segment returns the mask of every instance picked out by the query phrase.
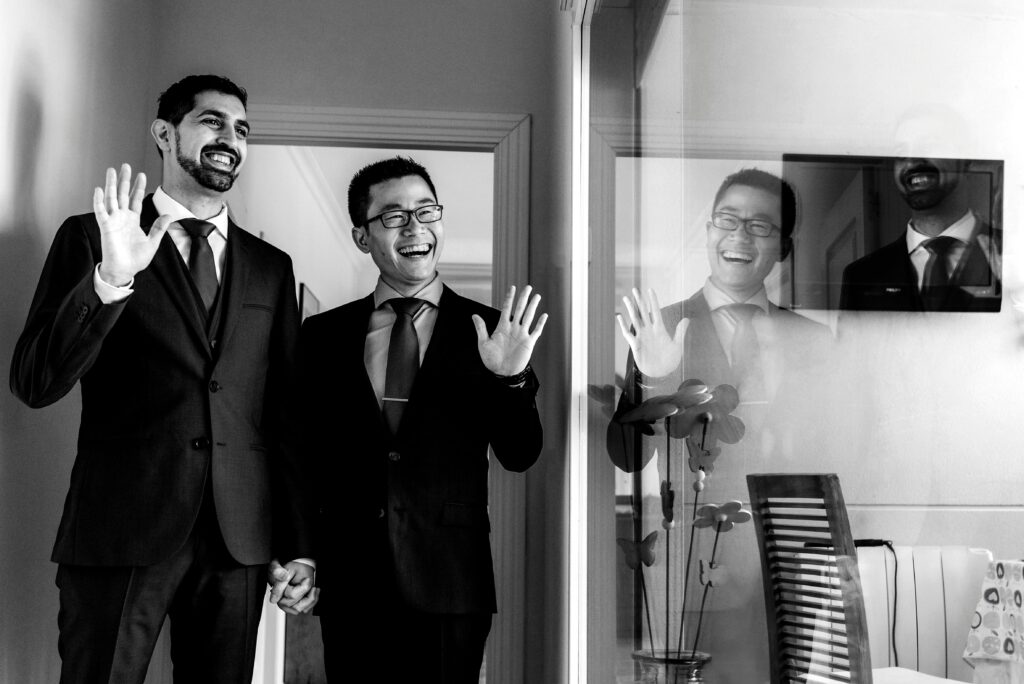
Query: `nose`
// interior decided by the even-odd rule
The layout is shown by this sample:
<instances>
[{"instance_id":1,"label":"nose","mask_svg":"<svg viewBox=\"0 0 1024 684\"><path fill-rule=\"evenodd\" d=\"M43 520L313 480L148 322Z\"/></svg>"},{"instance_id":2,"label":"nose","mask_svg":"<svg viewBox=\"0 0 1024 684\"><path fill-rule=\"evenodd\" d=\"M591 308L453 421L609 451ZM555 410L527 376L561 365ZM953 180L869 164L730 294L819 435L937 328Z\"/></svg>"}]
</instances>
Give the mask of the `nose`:
<instances>
[{"instance_id":1,"label":"nose","mask_svg":"<svg viewBox=\"0 0 1024 684\"><path fill-rule=\"evenodd\" d=\"M413 213L409 218L409 223L404 228L404 232L411 235L414 235L425 231L424 226Z\"/></svg>"}]
</instances>

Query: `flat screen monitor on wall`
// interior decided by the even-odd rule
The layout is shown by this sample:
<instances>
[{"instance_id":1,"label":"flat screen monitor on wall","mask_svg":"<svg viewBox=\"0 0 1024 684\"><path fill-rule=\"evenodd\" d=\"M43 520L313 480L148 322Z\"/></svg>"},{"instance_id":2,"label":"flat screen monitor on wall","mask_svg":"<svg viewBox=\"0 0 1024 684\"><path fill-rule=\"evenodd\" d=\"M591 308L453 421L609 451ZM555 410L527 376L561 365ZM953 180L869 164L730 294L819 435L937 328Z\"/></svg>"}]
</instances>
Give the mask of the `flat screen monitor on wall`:
<instances>
[{"instance_id":1,"label":"flat screen monitor on wall","mask_svg":"<svg viewBox=\"0 0 1024 684\"><path fill-rule=\"evenodd\" d=\"M1001 304L1002 212L1003 161L995 160L783 154L783 176L794 186L799 202L794 257L790 260L793 308L825 310L997 312Z\"/></svg>"}]
</instances>

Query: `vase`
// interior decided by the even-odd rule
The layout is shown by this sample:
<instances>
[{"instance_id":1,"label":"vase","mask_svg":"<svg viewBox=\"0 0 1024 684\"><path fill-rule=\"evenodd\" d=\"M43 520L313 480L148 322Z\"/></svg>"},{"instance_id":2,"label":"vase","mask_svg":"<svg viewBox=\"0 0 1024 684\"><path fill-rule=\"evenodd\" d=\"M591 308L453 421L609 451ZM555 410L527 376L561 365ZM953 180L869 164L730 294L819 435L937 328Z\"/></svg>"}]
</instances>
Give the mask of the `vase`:
<instances>
[{"instance_id":1,"label":"vase","mask_svg":"<svg viewBox=\"0 0 1024 684\"><path fill-rule=\"evenodd\" d=\"M710 654L700 651L686 651L678 652L674 650L657 649L633 651L632 658L641 665L641 677L639 681L645 684L706 684L704 669L711 658Z\"/></svg>"}]
</instances>

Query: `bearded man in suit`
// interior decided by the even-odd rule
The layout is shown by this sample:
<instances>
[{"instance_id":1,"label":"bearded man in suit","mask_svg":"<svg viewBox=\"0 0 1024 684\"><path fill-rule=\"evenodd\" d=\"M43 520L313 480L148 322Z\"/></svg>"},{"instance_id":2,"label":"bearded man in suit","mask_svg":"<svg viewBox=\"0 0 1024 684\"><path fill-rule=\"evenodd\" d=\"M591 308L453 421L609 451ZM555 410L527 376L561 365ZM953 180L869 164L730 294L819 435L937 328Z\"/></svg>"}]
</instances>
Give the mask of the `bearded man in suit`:
<instances>
[{"instance_id":1,"label":"bearded man in suit","mask_svg":"<svg viewBox=\"0 0 1024 684\"><path fill-rule=\"evenodd\" d=\"M320 492L321 528L317 550L318 584L323 592L318 606L329 681L348 681L353 662L372 669L375 681L476 684L493 613L497 610L489 537L488 496L488 445L503 468L522 473L537 460L543 443L535 399L539 384L528 362L548 316L541 314L533 325L540 298L527 286L517 301L512 287L500 312L460 296L444 284L436 269L445 238L441 204L427 170L411 159L396 157L373 163L359 171L350 183L348 204L355 247L371 257L380 275L371 295L305 320L300 337L301 394L304 404L306 452L313 463Z\"/></svg>"},{"instance_id":2,"label":"bearded man in suit","mask_svg":"<svg viewBox=\"0 0 1024 684\"><path fill-rule=\"evenodd\" d=\"M58 231L45 264L11 368L11 388L30 407L49 406L80 383L82 406L78 451L52 557L58 563L60 682L142 682L165 617L170 616L174 682L250 683L268 563L277 557L285 561L276 591L289 610L307 610L314 601L310 510L294 441L294 359L299 323L291 261L287 255L246 232L229 218L224 199L246 158L246 92L224 77L194 74L172 85L161 95L151 132L162 158L162 184L148 197L144 173L131 182L130 166L107 170L105 186L94 190L93 213L69 217Z\"/></svg>"},{"instance_id":3,"label":"bearded man in suit","mask_svg":"<svg viewBox=\"0 0 1024 684\"><path fill-rule=\"evenodd\" d=\"M844 269L839 309L855 311L907 311L998 312L1001 305L1001 275L1002 231L971 208L968 178L972 168L969 160L935 156L935 151L966 139L966 126L957 113L945 106L923 105L905 114L896 131L897 158L893 162L893 182L910 210L910 220L896 240L853 262Z\"/></svg>"}]
</instances>

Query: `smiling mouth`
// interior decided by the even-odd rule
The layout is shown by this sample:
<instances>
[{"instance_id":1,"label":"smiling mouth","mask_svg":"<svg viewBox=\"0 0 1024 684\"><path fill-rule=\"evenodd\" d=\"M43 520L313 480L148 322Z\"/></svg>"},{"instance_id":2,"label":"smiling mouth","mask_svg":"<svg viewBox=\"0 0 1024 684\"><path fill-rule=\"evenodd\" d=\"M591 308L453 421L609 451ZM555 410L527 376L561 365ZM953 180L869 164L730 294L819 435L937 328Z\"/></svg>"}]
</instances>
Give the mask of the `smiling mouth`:
<instances>
[{"instance_id":1,"label":"smiling mouth","mask_svg":"<svg viewBox=\"0 0 1024 684\"><path fill-rule=\"evenodd\" d=\"M908 168L900 174L900 178L904 187L912 191L925 191L930 190L938 186L940 178L939 170L932 165L919 163Z\"/></svg>"},{"instance_id":2,"label":"smiling mouth","mask_svg":"<svg viewBox=\"0 0 1024 684\"><path fill-rule=\"evenodd\" d=\"M427 257L433 250L433 245L429 244L419 244L401 247L396 250L401 256L408 258L414 258L418 259Z\"/></svg>"},{"instance_id":3,"label":"smiling mouth","mask_svg":"<svg viewBox=\"0 0 1024 684\"><path fill-rule=\"evenodd\" d=\"M724 250L720 252L722 259L729 263L740 264L749 264L753 262L753 257L750 255L730 250Z\"/></svg>"},{"instance_id":4,"label":"smiling mouth","mask_svg":"<svg viewBox=\"0 0 1024 684\"><path fill-rule=\"evenodd\" d=\"M219 151L209 151L202 154L203 160L210 166L218 170L228 172L232 171L236 165L236 157L230 153Z\"/></svg>"}]
</instances>

